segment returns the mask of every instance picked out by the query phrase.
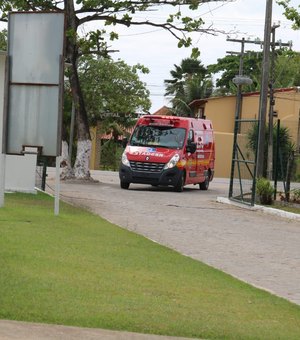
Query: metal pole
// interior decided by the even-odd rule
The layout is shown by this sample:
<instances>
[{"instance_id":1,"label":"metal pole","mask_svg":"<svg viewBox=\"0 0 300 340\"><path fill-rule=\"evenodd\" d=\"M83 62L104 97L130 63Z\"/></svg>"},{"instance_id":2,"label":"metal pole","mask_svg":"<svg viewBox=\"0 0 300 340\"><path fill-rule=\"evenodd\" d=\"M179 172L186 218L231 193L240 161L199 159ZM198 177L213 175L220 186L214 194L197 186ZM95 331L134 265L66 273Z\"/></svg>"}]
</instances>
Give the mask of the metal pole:
<instances>
[{"instance_id":1,"label":"metal pole","mask_svg":"<svg viewBox=\"0 0 300 340\"><path fill-rule=\"evenodd\" d=\"M57 156L56 159L56 167L55 184L55 199L54 214L57 216L59 213L59 203L60 185L60 156Z\"/></svg>"},{"instance_id":2,"label":"metal pole","mask_svg":"<svg viewBox=\"0 0 300 340\"><path fill-rule=\"evenodd\" d=\"M280 119L278 119L277 122L276 140L276 152L275 161L274 178L274 200L276 200L277 189L278 175L279 157L279 143L280 125Z\"/></svg>"},{"instance_id":3,"label":"metal pole","mask_svg":"<svg viewBox=\"0 0 300 340\"><path fill-rule=\"evenodd\" d=\"M271 32L272 10L272 0L266 0L266 10L265 21L264 40L263 61L262 76L261 87L259 109L259 123L258 146L258 151L256 173L256 177L263 177L264 163L265 141L266 115L268 95L269 70L270 62L270 36Z\"/></svg>"},{"instance_id":4,"label":"metal pole","mask_svg":"<svg viewBox=\"0 0 300 340\"><path fill-rule=\"evenodd\" d=\"M74 100L72 100L72 104L71 119L70 130L69 147L69 161L71 167L72 165L72 150L73 140L74 132L75 114L75 105Z\"/></svg>"},{"instance_id":5,"label":"metal pole","mask_svg":"<svg viewBox=\"0 0 300 340\"><path fill-rule=\"evenodd\" d=\"M239 121L241 117L242 94L242 85L238 83L237 88L236 104L235 113L235 126L234 130L233 147L232 159L231 172L229 190L229 198L233 196L233 180L234 176L235 160L237 156L237 150L236 146L237 142L237 136L240 131L240 123ZM243 75L243 59L244 53L245 39L243 38L241 42L241 51L240 56L239 71L239 75Z\"/></svg>"},{"instance_id":6,"label":"metal pole","mask_svg":"<svg viewBox=\"0 0 300 340\"><path fill-rule=\"evenodd\" d=\"M5 154L0 153L0 208L4 206L4 202L5 186Z\"/></svg>"}]
</instances>

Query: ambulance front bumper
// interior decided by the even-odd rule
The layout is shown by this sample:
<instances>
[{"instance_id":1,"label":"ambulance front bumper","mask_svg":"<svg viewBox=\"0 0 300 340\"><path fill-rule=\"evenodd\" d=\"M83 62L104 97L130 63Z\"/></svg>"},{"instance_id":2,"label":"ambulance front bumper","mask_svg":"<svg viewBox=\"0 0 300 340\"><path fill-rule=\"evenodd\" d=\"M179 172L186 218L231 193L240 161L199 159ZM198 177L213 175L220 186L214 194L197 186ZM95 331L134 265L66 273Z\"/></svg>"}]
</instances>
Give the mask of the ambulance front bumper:
<instances>
[{"instance_id":1,"label":"ambulance front bumper","mask_svg":"<svg viewBox=\"0 0 300 340\"><path fill-rule=\"evenodd\" d=\"M141 167L140 171L134 170L130 167L126 166L122 164L119 170L119 176L121 181L128 183L148 184L152 185L171 186L175 186L177 183L182 172L179 168L175 166L174 168L168 169L162 169L159 171L156 169L150 169L145 166L146 171Z\"/></svg>"}]
</instances>

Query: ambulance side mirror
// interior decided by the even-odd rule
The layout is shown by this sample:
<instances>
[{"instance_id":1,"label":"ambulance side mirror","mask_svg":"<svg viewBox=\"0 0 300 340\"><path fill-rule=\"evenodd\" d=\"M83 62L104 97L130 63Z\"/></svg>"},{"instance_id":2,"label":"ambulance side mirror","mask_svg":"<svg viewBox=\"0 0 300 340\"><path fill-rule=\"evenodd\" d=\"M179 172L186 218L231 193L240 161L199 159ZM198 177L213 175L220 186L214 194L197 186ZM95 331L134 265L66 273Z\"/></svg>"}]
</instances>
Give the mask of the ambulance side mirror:
<instances>
[{"instance_id":1,"label":"ambulance side mirror","mask_svg":"<svg viewBox=\"0 0 300 340\"><path fill-rule=\"evenodd\" d=\"M126 148L126 147L128 143L128 138L126 137L125 136L122 140L122 147L125 148Z\"/></svg>"},{"instance_id":2,"label":"ambulance side mirror","mask_svg":"<svg viewBox=\"0 0 300 340\"><path fill-rule=\"evenodd\" d=\"M194 153L196 151L197 145L195 142L188 142L187 146L186 147L186 151L190 153Z\"/></svg>"}]
</instances>

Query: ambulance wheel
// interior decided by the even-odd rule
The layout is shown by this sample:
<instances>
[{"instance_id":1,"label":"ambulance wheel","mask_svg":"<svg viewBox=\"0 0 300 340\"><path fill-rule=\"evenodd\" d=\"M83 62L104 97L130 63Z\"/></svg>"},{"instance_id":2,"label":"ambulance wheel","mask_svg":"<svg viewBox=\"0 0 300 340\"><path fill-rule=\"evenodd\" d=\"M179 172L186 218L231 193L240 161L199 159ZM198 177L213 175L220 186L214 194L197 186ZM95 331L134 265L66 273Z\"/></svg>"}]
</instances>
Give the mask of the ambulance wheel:
<instances>
[{"instance_id":1,"label":"ambulance wheel","mask_svg":"<svg viewBox=\"0 0 300 340\"><path fill-rule=\"evenodd\" d=\"M200 190L208 190L209 186L210 179L209 175L206 175L205 180L204 182L200 183L199 184Z\"/></svg>"},{"instance_id":2,"label":"ambulance wheel","mask_svg":"<svg viewBox=\"0 0 300 340\"><path fill-rule=\"evenodd\" d=\"M174 187L174 191L177 192L182 192L184 187L185 181L185 175L183 171L179 178L177 183Z\"/></svg>"},{"instance_id":3,"label":"ambulance wheel","mask_svg":"<svg viewBox=\"0 0 300 340\"><path fill-rule=\"evenodd\" d=\"M129 182L121 181L120 182L120 187L123 189L128 189L130 184Z\"/></svg>"}]
</instances>

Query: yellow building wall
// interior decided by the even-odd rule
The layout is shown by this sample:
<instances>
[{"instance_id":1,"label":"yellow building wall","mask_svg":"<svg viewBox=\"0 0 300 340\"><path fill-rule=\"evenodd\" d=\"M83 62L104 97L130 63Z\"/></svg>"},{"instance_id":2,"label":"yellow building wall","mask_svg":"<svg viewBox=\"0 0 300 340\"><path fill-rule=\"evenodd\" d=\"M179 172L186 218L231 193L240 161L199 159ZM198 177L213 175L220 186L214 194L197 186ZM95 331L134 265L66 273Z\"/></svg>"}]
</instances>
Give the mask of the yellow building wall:
<instances>
[{"instance_id":1,"label":"yellow building wall","mask_svg":"<svg viewBox=\"0 0 300 340\"><path fill-rule=\"evenodd\" d=\"M90 167L91 170L99 170L100 168L100 162L101 142L101 134L99 131L99 124L98 126L90 128L90 132L92 144L91 150Z\"/></svg>"},{"instance_id":2,"label":"yellow building wall","mask_svg":"<svg viewBox=\"0 0 300 340\"><path fill-rule=\"evenodd\" d=\"M218 131L214 133L215 139L215 144L216 148L215 155L215 172L214 176L218 178L229 178L230 176L231 168L231 164L233 148L233 133L229 133L219 132Z\"/></svg>"},{"instance_id":3,"label":"yellow building wall","mask_svg":"<svg viewBox=\"0 0 300 340\"><path fill-rule=\"evenodd\" d=\"M236 96L208 98L205 108L205 114L207 118L211 120L215 131L216 148L215 177L230 177L232 153L235 115L236 105ZM274 122L279 118L281 122L281 126L287 127L295 144L299 147L300 139L299 133L300 129L299 125L300 111L300 92L296 89L289 91L275 92L275 103L274 110L278 112L278 117L274 118ZM258 119L259 115L259 108L260 94L243 95L241 115L241 119ZM246 134L251 124L245 124L242 133ZM268 100L267 109L266 121L268 121L269 104Z\"/></svg>"},{"instance_id":4,"label":"yellow building wall","mask_svg":"<svg viewBox=\"0 0 300 340\"><path fill-rule=\"evenodd\" d=\"M96 168L96 145L97 145L95 137L97 132L97 128L96 127L92 127L91 126L90 131L92 142L92 146L90 160L90 168L91 170L95 170Z\"/></svg>"},{"instance_id":5,"label":"yellow building wall","mask_svg":"<svg viewBox=\"0 0 300 340\"><path fill-rule=\"evenodd\" d=\"M206 104L205 109L205 114L206 118L211 120L213 124L214 131L232 133L234 130L234 120L235 112L236 98L232 96L227 97L223 97L209 98Z\"/></svg>"}]
</instances>

